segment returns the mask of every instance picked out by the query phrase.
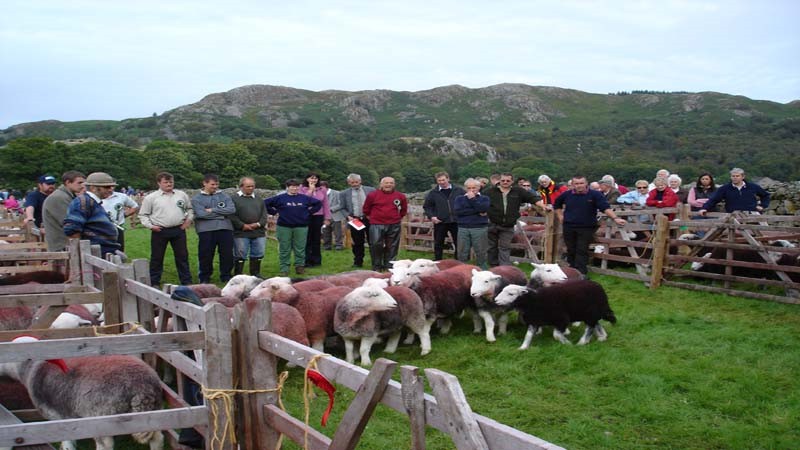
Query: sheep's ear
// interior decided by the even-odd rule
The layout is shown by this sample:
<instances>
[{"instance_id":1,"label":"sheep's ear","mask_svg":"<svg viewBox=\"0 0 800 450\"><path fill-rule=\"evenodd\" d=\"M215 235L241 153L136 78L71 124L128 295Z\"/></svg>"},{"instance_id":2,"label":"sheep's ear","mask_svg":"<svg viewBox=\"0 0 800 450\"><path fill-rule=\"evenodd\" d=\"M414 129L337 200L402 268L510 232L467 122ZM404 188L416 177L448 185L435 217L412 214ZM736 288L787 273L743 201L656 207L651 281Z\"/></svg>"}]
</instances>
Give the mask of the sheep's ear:
<instances>
[{"instance_id":1,"label":"sheep's ear","mask_svg":"<svg viewBox=\"0 0 800 450\"><path fill-rule=\"evenodd\" d=\"M537 269L541 269L543 268L543 264L531 263L534 268Z\"/></svg>"},{"instance_id":2,"label":"sheep's ear","mask_svg":"<svg viewBox=\"0 0 800 450\"><path fill-rule=\"evenodd\" d=\"M476 269L472 269L472 271L471 271L473 276L474 276L480 272Z\"/></svg>"},{"instance_id":3,"label":"sheep's ear","mask_svg":"<svg viewBox=\"0 0 800 450\"><path fill-rule=\"evenodd\" d=\"M395 269L391 268L387 270L389 271L389 272L393 274L395 273Z\"/></svg>"}]
</instances>

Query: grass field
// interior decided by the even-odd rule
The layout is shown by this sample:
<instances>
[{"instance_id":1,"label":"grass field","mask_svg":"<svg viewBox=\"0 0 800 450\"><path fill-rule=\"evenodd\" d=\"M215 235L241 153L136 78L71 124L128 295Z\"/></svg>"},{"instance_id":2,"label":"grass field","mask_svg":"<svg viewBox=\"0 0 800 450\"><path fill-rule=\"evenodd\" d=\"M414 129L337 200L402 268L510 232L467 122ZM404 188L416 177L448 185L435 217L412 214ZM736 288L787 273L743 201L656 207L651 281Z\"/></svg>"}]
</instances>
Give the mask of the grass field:
<instances>
[{"instance_id":1,"label":"grass field","mask_svg":"<svg viewBox=\"0 0 800 450\"><path fill-rule=\"evenodd\" d=\"M537 336L528 351L518 351L525 329L512 318L508 333L490 345L481 335L473 335L469 317L459 320L449 335L433 334L433 352L420 358L419 347L401 346L395 355L382 354L380 345L373 348L373 358L385 356L401 364L438 368L457 376L474 411L569 449L629 449L654 448L725 449L798 449L800 438L800 311L797 306L666 288L653 291L636 282L609 277L591 275L605 287L619 322L614 326L607 324L608 341L580 347L560 345L548 335ZM380 406L365 430L360 449L409 449L408 418ZM303 417L302 370L291 369L283 400L295 417ZM310 275L350 270L350 251L324 252L322 268L310 269ZM128 256L145 259L149 253L148 231L136 229L128 231ZM343 388L336 395L336 408L324 433L332 435L353 394ZM262 275L271 276L278 272L275 243L270 241ZM428 449L455 448L447 436L429 430ZM326 399L320 397L312 403L311 422L317 428ZM177 282L170 253L166 260L164 282ZM196 234L189 232L191 263L196 280ZM414 253L401 256L413 258L427 255ZM573 343L581 333L576 329L572 336ZM284 448L299 448L289 442Z\"/></svg>"}]
</instances>

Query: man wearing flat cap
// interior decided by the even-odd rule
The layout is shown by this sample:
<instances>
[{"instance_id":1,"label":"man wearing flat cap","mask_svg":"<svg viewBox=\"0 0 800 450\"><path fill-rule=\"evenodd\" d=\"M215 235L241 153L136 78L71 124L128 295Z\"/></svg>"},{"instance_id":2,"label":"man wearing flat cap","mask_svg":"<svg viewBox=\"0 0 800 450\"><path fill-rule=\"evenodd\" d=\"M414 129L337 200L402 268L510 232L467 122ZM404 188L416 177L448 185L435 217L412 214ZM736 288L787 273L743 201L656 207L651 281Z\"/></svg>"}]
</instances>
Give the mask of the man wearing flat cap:
<instances>
[{"instance_id":1,"label":"man wearing flat cap","mask_svg":"<svg viewBox=\"0 0 800 450\"><path fill-rule=\"evenodd\" d=\"M67 215L64 221L64 232L68 237L86 239L93 243L101 246L101 255L105 256L108 253L116 253L120 248L117 238L117 228L102 205L102 201L112 195L117 182L108 174L103 172L93 172L87 177L85 183L87 191L73 199L67 211Z\"/></svg>"}]
</instances>

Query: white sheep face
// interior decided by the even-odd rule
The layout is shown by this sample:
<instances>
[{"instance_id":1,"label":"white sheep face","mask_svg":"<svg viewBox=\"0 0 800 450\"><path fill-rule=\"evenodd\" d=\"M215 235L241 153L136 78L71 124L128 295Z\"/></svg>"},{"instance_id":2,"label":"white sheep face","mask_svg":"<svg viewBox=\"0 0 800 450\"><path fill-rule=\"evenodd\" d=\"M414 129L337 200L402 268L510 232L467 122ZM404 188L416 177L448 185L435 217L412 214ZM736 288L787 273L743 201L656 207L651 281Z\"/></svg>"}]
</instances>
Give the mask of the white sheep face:
<instances>
[{"instance_id":1,"label":"white sheep face","mask_svg":"<svg viewBox=\"0 0 800 450\"><path fill-rule=\"evenodd\" d=\"M501 276L488 271L481 271L474 269L472 271L472 282L470 290L470 293L473 298L490 297L494 294L495 290L502 278Z\"/></svg>"},{"instance_id":2,"label":"white sheep face","mask_svg":"<svg viewBox=\"0 0 800 450\"><path fill-rule=\"evenodd\" d=\"M390 263L394 269L402 268L406 268L410 267L413 263L413 261L409 259L404 259L400 260L390 261Z\"/></svg>"},{"instance_id":3,"label":"white sheep face","mask_svg":"<svg viewBox=\"0 0 800 450\"><path fill-rule=\"evenodd\" d=\"M534 269L531 273L530 278L541 285L548 285L562 282L566 280L567 276L558 264L533 264Z\"/></svg>"},{"instance_id":4,"label":"white sheep face","mask_svg":"<svg viewBox=\"0 0 800 450\"><path fill-rule=\"evenodd\" d=\"M250 297L257 298L272 299L275 292L291 287L291 279L288 277L273 277L263 281L254 288L250 293Z\"/></svg>"},{"instance_id":5,"label":"white sheep face","mask_svg":"<svg viewBox=\"0 0 800 450\"><path fill-rule=\"evenodd\" d=\"M409 277L409 267L400 267L396 268L392 268L388 270L391 274L389 281L391 285L396 286L402 285Z\"/></svg>"},{"instance_id":6,"label":"white sheep face","mask_svg":"<svg viewBox=\"0 0 800 450\"><path fill-rule=\"evenodd\" d=\"M385 311L397 307L397 304L393 297L380 287L368 286L363 286L353 290L341 300L352 308L356 308L363 309L369 312Z\"/></svg>"},{"instance_id":7,"label":"white sheep face","mask_svg":"<svg viewBox=\"0 0 800 450\"><path fill-rule=\"evenodd\" d=\"M420 258L415 260L409 268L408 270L409 276L417 276L419 277L429 275L438 272L439 270L437 262L429 259Z\"/></svg>"},{"instance_id":8,"label":"white sheep face","mask_svg":"<svg viewBox=\"0 0 800 450\"><path fill-rule=\"evenodd\" d=\"M77 328L82 326L91 325L91 321L85 320L74 314L67 312L63 312L54 320L50 327L50 328L55 329L68 329Z\"/></svg>"},{"instance_id":9,"label":"white sheep face","mask_svg":"<svg viewBox=\"0 0 800 450\"><path fill-rule=\"evenodd\" d=\"M508 285L499 293L495 297L495 303L499 305L508 305L512 304L515 300L528 291L528 290L525 286L515 285Z\"/></svg>"},{"instance_id":10,"label":"white sheep face","mask_svg":"<svg viewBox=\"0 0 800 450\"><path fill-rule=\"evenodd\" d=\"M257 277L249 275L236 275L230 279L222 290L221 289L222 296L240 299L247 297L254 288L260 284L262 280Z\"/></svg>"}]
</instances>

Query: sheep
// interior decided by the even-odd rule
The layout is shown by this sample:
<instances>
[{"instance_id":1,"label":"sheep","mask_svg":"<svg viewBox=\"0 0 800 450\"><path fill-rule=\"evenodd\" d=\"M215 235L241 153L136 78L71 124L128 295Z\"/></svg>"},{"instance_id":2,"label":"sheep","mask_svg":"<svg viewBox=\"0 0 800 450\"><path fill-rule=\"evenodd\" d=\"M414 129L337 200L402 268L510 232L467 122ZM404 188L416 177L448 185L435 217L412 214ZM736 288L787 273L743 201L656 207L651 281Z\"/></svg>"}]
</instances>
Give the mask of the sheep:
<instances>
[{"instance_id":1,"label":"sheep","mask_svg":"<svg viewBox=\"0 0 800 450\"><path fill-rule=\"evenodd\" d=\"M249 296L251 291L263 281L261 278L249 275L243 275L239 274L231 278L221 290L221 295L225 297L232 297L241 300Z\"/></svg>"},{"instance_id":2,"label":"sheep","mask_svg":"<svg viewBox=\"0 0 800 450\"><path fill-rule=\"evenodd\" d=\"M50 270L44 270L38 271L17 274L4 277L0 277L0 285L18 285L30 283L45 284L59 284L64 283L68 280L63 273Z\"/></svg>"},{"instance_id":3,"label":"sheep","mask_svg":"<svg viewBox=\"0 0 800 450\"><path fill-rule=\"evenodd\" d=\"M289 302L281 295L273 296L272 301L289 304L298 310L306 323L308 339L311 344L311 347L319 351L323 351L325 338L334 333L333 325L336 305L339 300L352 291L350 287L337 286L319 291L301 293L291 297L293 302Z\"/></svg>"},{"instance_id":4,"label":"sheep","mask_svg":"<svg viewBox=\"0 0 800 450\"><path fill-rule=\"evenodd\" d=\"M541 287L548 286L569 280L573 280L584 279L584 275L572 267L562 267L557 264L540 264L532 263L534 268L530 276L527 286L533 289Z\"/></svg>"},{"instance_id":5,"label":"sheep","mask_svg":"<svg viewBox=\"0 0 800 450\"><path fill-rule=\"evenodd\" d=\"M218 297L206 297L201 299L201 301L204 305L211 303L218 303L223 305L228 308L233 308L243 300L235 297L223 296Z\"/></svg>"},{"instance_id":6,"label":"sheep","mask_svg":"<svg viewBox=\"0 0 800 450\"><path fill-rule=\"evenodd\" d=\"M214 297L218 297L222 296L221 289L213 284L194 284L192 285L187 285L186 287L193 291L197 296L201 298Z\"/></svg>"},{"instance_id":7,"label":"sheep","mask_svg":"<svg viewBox=\"0 0 800 450\"><path fill-rule=\"evenodd\" d=\"M357 270L330 275L323 275L314 279L323 280L337 286L343 286L353 288L359 287L366 278L379 278L388 277L388 275L381 274L381 273L369 270Z\"/></svg>"},{"instance_id":8,"label":"sheep","mask_svg":"<svg viewBox=\"0 0 800 450\"><path fill-rule=\"evenodd\" d=\"M349 363L354 363L353 345L356 340L361 340L360 347L361 365L371 365L370 352L372 345L385 335L390 335L384 352L391 353L396 352L403 325L420 337L422 357L431 352L430 331L433 320L426 319L422 301L414 291L404 286L387 286L387 279L367 279L360 288L355 289L337 304L334 320L334 329L345 340L346 357ZM392 302L387 299L385 294L388 294ZM393 302L395 306L389 306Z\"/></svg>"},{"instance_id":9,"label":"sheep","mask_svg":"<svg viewBox=\"0 0 800 450\"><path fill-rule=\"evenodd\" d=\"M263 281L254 288L250 293L250 297L259 298L271 298L272 292L276 291L279 287L291 285L291 279L288 277L272 277Z\"/></svg>"},{"instance_id":10,"label":"sheep","mask_svg":"<svg viewBox=\"0 0 800 450\"><path fill-rule=\"evenodd\" d=\"M21 306L17 307L0 308L0 331L21 330L29 328L33 322L34 312L33 308L25 306Z\"/></svg>"},{"instance_id":11,"label":"sheep","mask_svg":"<svg viewBox=\"0 0 800 450\"><path fill-rule=\"evenodd\" d=\"M390 280L390 285L402 285L409 278L413 276L424 276L464 264L463 262L456 260L442 260L436 261L428 259L421 258L414 260L410 265L390 268L391 275Z\"/></svg>"},{"instance_id":12,"label":"sheep","mask_svg":"<svg viewBox=\"0 0 800 450\"><path fill-rule=\"evenodd\" d=\"M777 278L774 271L758 268L748 267L732 266L732 275L753 278L768 278L773 279ZM731 260L764 264L768 263L756 250L733 250L733 252ZM774 262L774 264L788 266L796 266L800 265L800 257L778 251L769 251L768 254ZM707 263L695 261L691 265L691 270L711 273L724 274L726 266L712 263ZM716 247L705 253L701 258L708 259L714 259L727 260L727 248ZM795 248L791 242L784 240L777 240L768 243L775 246L786 248ZM793 282L800 282L800 273L792 272L785 272Z\"/></svg>"},{"instance_id":13,"label":"sheep","mask_svg":"<svg viewBox=\"0 0 800 450\"><path fill-rule=\"evenodd\" d=\"M108 355L73 358L66 360L32 361L0 364L0 375L5 375L21 382L25 385L33 403L45 418L52 420L110 415L157 410L162 407L163 399L160 381L155 371L140 359L126 355ZM163 434L159 431L134 433L132 437L141 444L148 443L151 450L163 449ZM97 450L113 450L113 436L95 437ZM17 337L13 342L34 342L39 340L29 336ZM75 450L75 442L64 441L61 448Z\"/></svg>"},{"instance_id":14,"label":"sheep","mask_svg":"<svg viewBox=\"0 0 800 450\"><path fill-rule=\"evenodd\" d=\"M494 327L495 323L494 316L498 314L498 328L501 335L506 333L509 307L499 307L494 302L494 298L507 284L525 284L527 280L522 270L513 266L498 266L486 271L473 269L470 294L474 302L474 312L473 316L474 332L478 334L481 330L481 318L486 328L485 334L487 342L496 342Z\"/></svg>"},{"instance_id":15,"label":"sheep","mask_svg":"<svg viewBox=\"0 0 800 450\"><path fill-rule=\"evenodd\" d=\"M508 285L494 298L497 305L511 305L519 311L523 320L529 326L519 351L528 348L534 335L539 333L542 326L554 326L553 338L564 344L571 343L564 335L571 321L584 321L587 326L584 334L580 339L577 345L584 345L590 342L592 334L596 334L598 341L606 341L607 334L599 322L600 318L616 324L616 318L608 303L608 298L602 286L592 280L575 280L533 290L521 285Z\"/></svg>"},{"instance_id":16,"label":"sheep","mask_svg":"<svg viewBox=\"0 0 800 450\"><path fill-rule=\"evenodd\" d=\"M440 331L444 334L448 333L451 325L449 318L461 314L465 308L472 306L473 302L470 294L471 278L471 270L479 267L472 265L463 264L425 276L412 276L403 283L416 292L422 300L426 316L430 321L439 318L445 319L442 324Z\"/></svg>"}]
</instances>

